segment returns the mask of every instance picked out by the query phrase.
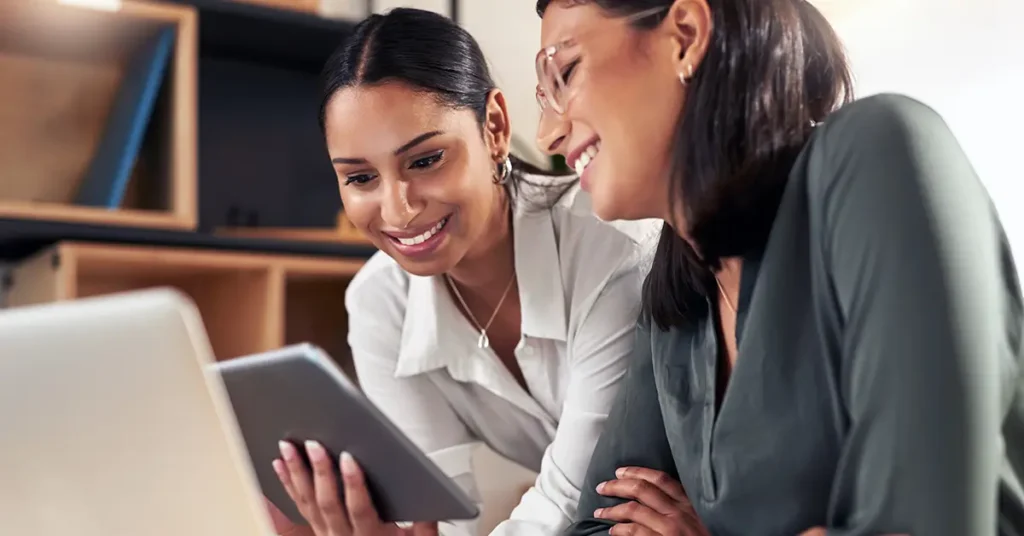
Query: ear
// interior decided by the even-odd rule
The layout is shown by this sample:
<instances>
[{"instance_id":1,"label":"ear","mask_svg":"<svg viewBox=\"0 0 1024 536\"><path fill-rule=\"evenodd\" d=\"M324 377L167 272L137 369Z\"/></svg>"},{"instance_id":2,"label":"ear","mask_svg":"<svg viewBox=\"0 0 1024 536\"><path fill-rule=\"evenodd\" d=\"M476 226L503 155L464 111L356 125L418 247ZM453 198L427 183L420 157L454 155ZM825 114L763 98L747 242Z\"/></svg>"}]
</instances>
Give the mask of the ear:
<instances>
[{"instance_id":1,"label":"ear","mask_svg":"<svg viewBox=\"0 0 1024 536\"><path fill-rule=\"evenodd\" d=\"M670 34L673 45L673 57L675 72L688 80L698 69L703 60L711 39L713 28L713 24L711 11L706 0L676 0L671 7L665 20L664 27Z\"/></svg>"},{"instance_id":2,"label":"ear","mask_svg":"<svg viewBox=\"0 0 1024 536\"><path fill-rule=\"evenodd\" d=\"M493 159L497 162L502 160L510 153L511 135L511 127L505 97L499 89L494 89L489 93L485 112L484 125L484 138Z\"/></svg>"}]
</instances>

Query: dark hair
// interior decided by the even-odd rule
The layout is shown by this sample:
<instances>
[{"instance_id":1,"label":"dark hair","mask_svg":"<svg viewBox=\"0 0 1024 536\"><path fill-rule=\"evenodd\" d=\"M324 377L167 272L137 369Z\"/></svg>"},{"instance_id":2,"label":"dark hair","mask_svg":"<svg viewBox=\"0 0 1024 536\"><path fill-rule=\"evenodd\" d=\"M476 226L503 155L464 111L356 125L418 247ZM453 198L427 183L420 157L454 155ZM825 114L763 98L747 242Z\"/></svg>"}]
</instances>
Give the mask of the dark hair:
<instances>
[{"instance_id":1,"label":"dark hair","mask_svg":"<svg viewBox=\"0 0 1024 536\"><path fill-rule=\"evenodd\" d=\"M344 88L398 81L431 94L444 104L453 108L473 110L483 133L489 94L496 87L483 54L478 44L469 33L449 18L429 11L410 8L395 8L384 14L373 14L356 25L353 31L328 59L322 71L323 89L319 118L321 130L326 128L326 108L333 96ZM519 189L520 183L528 181L523 174L553 176L548 172L510 154L513 165L513 175L506 185L511 189ZM559 196L573 182L557 183Z\"/></svg>"},{"instance_id":2,"label":"dark hair","mask_svg":"<svg viewBox=\"0 0 1024 536\"><path fill-rule=\"evenodd\" d=\"M705 56L688 83L687 101L676 130L669 199L681 208L689 228L685 230L696 250L668 223L663 227L655 258L643 287L644 317L665 330L699 321L709 313L707 298L717 289L712 275L722 258L754 253L766 243L792 165L816 124L853 97L852 77L842 44L822 14L805 0L709 0L713 29ZM624 16L660 6L670 7L674 0L573 0L569 3L593 3L614 16ZM637 20L633 27L643 30L658 26L668 11ZM537 0L537 12L542 16L552 0Z\"/></svg>"}]
</instances>

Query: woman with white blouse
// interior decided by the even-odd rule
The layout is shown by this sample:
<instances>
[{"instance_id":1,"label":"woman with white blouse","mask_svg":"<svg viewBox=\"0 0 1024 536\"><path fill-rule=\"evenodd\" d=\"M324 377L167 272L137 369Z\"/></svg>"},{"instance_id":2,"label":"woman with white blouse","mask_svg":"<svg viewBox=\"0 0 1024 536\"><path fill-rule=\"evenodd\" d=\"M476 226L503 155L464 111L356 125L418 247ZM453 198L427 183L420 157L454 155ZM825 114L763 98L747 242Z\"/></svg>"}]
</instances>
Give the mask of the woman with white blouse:
<instances>
[{"instance_id":1,"label":"woman with white blouse","mask_svg":"<svg viewBox=\"0 0 1024 536\"><path fill-rule=\"evenodd\" d=\"M460 451L456 447L479 441L539 475L510 516L492 535L556 535L573 520L588 462L626 367L639 308L643 239L658 230L647 222L613 225L596 219L574 180L540 176L510 158L510 126L505 99L492 80L483 55L471 36L449 19L425 11L400 9L367 18L327 62L321 122L348 218L380 248L353 280L346 295L350 344L359 380L365 394L427 454ZM320 536L437 533L436 523L405 529L379 521L352 459L330 460L318 444L284 445L274 467L311 526L291 529ZM339 500L332 479L338 465L343 475L345 504ZM304 468L295 447L306 449L314 471ZM445 532L467 533L469 525L444 525Z\"/></svg>"}]
</instances>

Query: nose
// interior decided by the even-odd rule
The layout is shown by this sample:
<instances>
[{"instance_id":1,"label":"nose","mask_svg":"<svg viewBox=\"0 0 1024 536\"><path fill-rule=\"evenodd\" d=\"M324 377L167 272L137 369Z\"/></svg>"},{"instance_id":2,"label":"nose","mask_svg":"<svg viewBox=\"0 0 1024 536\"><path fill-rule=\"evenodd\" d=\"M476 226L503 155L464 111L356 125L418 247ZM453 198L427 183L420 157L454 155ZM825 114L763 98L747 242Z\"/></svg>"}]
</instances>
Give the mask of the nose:
<instances>
[{"instance_id":1,"label":"nose","mask_svg":"<svg viewBox=\"0 0 1024 536\"><path fill-rule=\"evenodd\" d=\"M409 181L403 180L390 180L385 182L383 194L384 198L381 203L381 218L386 225L395 229L402 229L407 228L422 210L418 202L411 198L412 191Z\"/></svg>"},{"instance_id":2,"label":"nose","mask_svg":"<svg viewBox=\"0 0 1024 536\"><path fill-rule=\"evenodd\" d=\"M571 130L571 123L562 114L558 114L549 109L544 109L541 114L536 137L536 144L540 150L549 155L560 154L565 155L565 141Z\"/></svg>"}]
</instances>

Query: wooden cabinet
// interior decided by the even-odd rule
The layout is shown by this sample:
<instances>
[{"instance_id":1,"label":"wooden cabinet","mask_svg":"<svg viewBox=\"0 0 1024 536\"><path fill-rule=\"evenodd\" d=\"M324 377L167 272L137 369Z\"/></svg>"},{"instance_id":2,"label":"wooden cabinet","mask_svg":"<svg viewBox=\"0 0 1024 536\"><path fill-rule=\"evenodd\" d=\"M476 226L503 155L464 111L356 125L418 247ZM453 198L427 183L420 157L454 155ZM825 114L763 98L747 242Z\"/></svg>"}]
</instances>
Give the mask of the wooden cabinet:
<instances>
[{"instance_id":1,"label":"wooden cabinet","mask_svg":"<svg viewBox=\"0 0 1024 536\"><path fill-rule=\"evenodd\" d=\"M14 267L9 280L8 305L14 307L31 304L99 295L158 286L172 286L188 294L197 304L217 359L227 359L299 342L311 342L324 348L348 373L353 373L346 341L347 325L344 298L345 288L364 261L179 248L62 242L23 261Z\"/></svg>"},{"instance_id":2,"label":"wooden cabinet","mask_svg":"<svg viewBox=\"0 0 1024 536\"><path fill-rule=\"evenodd\" d=\"M44 1L22 0L0 3L0 213L0 217L172 229L193 229L197 222L196 86L197 14L193 7L129 0L121 0L118 9L108 11ZM128 137L142 140L135 157L130 149L118 158L106 157L106 161L124 160L132 169L126 189L111 187L111 198L122 198L118 207L98 206L76 202L79 190L112 124L128 133L111 116L116 104L124 99L123 82L137 52L165 28L172 28L174 37L166 67L158 81L159 89L153 102L142 132Z\"/></svg>"},{"instance_id":3,"label":"wooden cabinet","mask_svg":"<svg viewBox=\"0 0 1024 536\"><path fill-rule=\"evenodd\" d=\"M317 83L323 62L354 25L354 21L330 20L307 12L315 0L105 0L71 1L0 0L0 276L0 306L13 307L162 286L179 288L196 302L217 358L226 359L300 342L319 344L350 372L344 290L373 249L340 212L336 181L317 123ZM98 194L83 188L84 183L103 185ZM274 9L274 3L288 3L294 10Z\"/></svg>"},{"instance_id":4,"label":"wooden cabinet","mask_svg":"<svg viewBox=\"0 0 1024 536\"><path fill-rule=\"evenodd\" d=\"M355 23L307 14L315 0L103 0L75 1L0 0L0 264L8 264L2 306L11 307L161 286L177 287L196 301L217 358L226 359L304 341L322 346L348 369L344 294L347 284L373 250L340 213L336 182L317 124L316 84L322 63ZM274 9L283 2L296 10Z\"/></svg>"}]
</instances>

